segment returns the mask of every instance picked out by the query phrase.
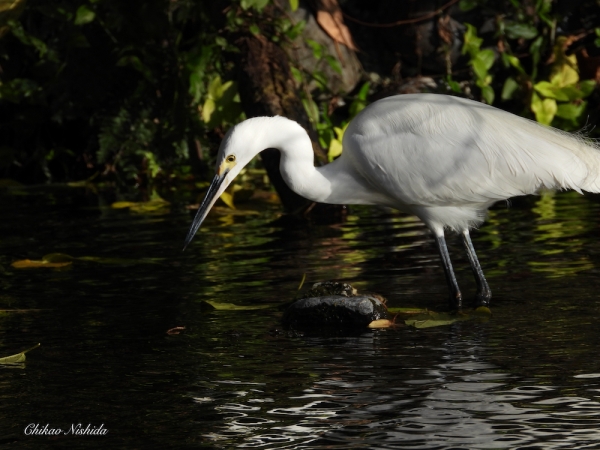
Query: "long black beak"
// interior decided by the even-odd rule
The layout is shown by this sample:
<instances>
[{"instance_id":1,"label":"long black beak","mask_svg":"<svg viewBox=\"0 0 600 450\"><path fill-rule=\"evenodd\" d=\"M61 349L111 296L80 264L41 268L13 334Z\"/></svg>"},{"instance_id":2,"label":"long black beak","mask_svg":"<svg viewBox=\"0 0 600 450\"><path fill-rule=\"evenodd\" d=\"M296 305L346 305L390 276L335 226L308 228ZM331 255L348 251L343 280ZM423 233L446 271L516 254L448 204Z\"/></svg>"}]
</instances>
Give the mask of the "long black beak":
<instances>
[{"instance_id":1,"label":"long black beak","mask_svg":"<svg viewBox=\"0 0 600 450\"><path fill-rule=\"evenodd\" d=\"M183 250L185 250L191 241L207 215L216 200L216 196L229 170L225 170L221 175L216 174L210 185L205 197L196 214L185 240Z\"/></svg>"}]
</instances>

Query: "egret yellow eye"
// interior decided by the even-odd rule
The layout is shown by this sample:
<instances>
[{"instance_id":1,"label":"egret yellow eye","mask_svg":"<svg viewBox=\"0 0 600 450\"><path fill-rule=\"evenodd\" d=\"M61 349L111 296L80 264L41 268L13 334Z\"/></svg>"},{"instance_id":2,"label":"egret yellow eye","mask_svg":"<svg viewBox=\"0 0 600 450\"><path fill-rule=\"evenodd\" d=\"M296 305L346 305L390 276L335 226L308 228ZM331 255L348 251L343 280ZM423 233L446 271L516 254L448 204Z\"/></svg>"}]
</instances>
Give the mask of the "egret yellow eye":
<instances>
[{"instance_id":1,"label":"egret yellow eye","mask_svg":"<svg viewBox=\"0 0 600 450\"><path fill-rule=\"evenodd\" d=\"M226 161L232 163L230 162L234 162L236 159L235 155L229 155L228 157L227 155Z\"/></svg>"}]
</instances>

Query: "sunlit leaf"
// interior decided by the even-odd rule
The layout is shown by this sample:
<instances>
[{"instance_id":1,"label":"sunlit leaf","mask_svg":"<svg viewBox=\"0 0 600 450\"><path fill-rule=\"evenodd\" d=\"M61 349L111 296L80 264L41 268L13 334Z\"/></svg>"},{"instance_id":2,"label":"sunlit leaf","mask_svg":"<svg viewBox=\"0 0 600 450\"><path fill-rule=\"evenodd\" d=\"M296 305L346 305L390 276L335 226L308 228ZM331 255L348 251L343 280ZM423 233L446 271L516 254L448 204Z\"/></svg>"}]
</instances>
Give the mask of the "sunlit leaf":
<instances>
[{"instance_id":1,"label":"sunlit leaf","mask_svg":"<svg viewBox=\"0 0 600 450\"><path fill-rule=\"evenodd\" d=\"M463 54L469 53L472 55L479 50L483 40L477 36L477 29L472 25L468 23L463 24L468 28L464 35L464 43L462 51Z\"/></svg>"},{"instance_id":2,"label":"sunlit leaf","mask_svg":"<svg viewBox=\"0 0 600 450\"><path fill-rule=\"evenodd\" d=\"M516 57L503 52L502 57L506 64L511 66L517 69L520 73L525 74L525 71L521 64L519 59Z\"/></svg>"},{"instance_id":3,"label":"sunlit leaf","mask_svg":"<svg viewBox=\"0 0 600 450\"><path fill-rule=\"evenodd\" d=\"M553 69L552 74L550 78L550 82L555 86L562 87L576 84L579 80L579 76L576 70L568 64L565 63Z\"/></svg>"},{"instance_id":4,"label":"sunlit leaf","mask_svg":"<svg viewBox=\"0 0 600 450\"><path fill-rule=\"evenodd\" d=\"M111 206L112 209L123 209L128 208L130 211L141 214L163 212L167 211L171 204L164 199L157 197L149 201L145 202L139 202L121 201L112 203Z\"/></svg>"},{"instance_id":5,"label":"sunlit leaf","mask_svg":"<svg viewBox=\"0 0 600 450\"><path fill-rule=\"evenodd\" d=\"M542 99L537 94L533 93L531 103L531 110L533 111L538 122L546 125L550 125L556 113L557 109L557 105L556 100L550 98Z\"/></svg>"},{"instance_id":6,"label":"sunlit leaf","mask_svg":"<svg viewBox=\"0 0 600 450\"><path fill-rule=\"evenodd\" d=\"M11 265L12 267L17 269L38 268L61 268L66 267L72 264L72 261L56 262L51 262L43 260L33 260L26 259L22 260L14 261Z\"/></svg>"},{"instance_id":7,"label":"sunlit leaf","mask_svg":"<svg viewBox=\"0 0 600 450\"><path fill-rule=\"evenodd\" d=\"M211 123L212 118L214 113L216 109L216 105L215 101L211 98L207 98L202 107L202 120L207 124Z\"/></svg>"},{"instance_id":8,"label":"sunlit leaf","mask_svg":"<svg viewBox=\"0 0 600 450\"><path fill-rule=\"evenodd\" d=\"M226 191L221 194L220 198L229 208L234 209L235 209L234 201L233 199L233 195Z\"/></svg>"},{"instance_id":9,"label":"sunlit leaf","mask_svg":"<svg viewBox=\"0 0 600 450\"><path fill-rule=\"evenodd\" d=\"M534 85L534 89L539 93L546 97L547 97L562 101L568 101L569 99L567 93L563 91L561 87L551 83L547 81L540 81Z\"/></svg>"},{"instance_id":10,"label":"sunlit leaf","mask_svg":"<svg viewBox=\"0 0 600 450\"><path fill-rule=\"evenodd\" d=\"M485 67L488 69L492 67L494 63L495 59L495 55L493 51L489 49L485 49L477 53L476 58L476 59L481 60Z\"/></svg>"},{"instance_id":11,"label":"sunlit leaf","mask_svg":"<svg viewBox=\"0 0 600 450\"><path fill-rule=\"evenodd\" d=\"M15 364L22 363L26 361L26 357L25 354L39 347L41 344L40 345L39 343L34 346L17 354L11 356L0 358L0 364Z\"/></svg>"},{"instance_id":12,"label":"sunlit leaf","mask_svg":"<svg viewBox=\"0 0 600 450\"><path fill-rule=\"evenodd\" d=\"M296 11L298 9L299 5L299 0L289 0L290 7L292 11Z\"/></svg>"},{"instance_id":13,"label":"sunlit leaf","mask_svg":"<svg viewBox=\"0 0 600 450\"><path fill-rule=\"evenodd\" d=\"M380 320L375 320L370 323L369 322L368 328L376 329L383 328L388 328L393 325L393 324L394 323L387 319L378 319Z\"/></svg>"}]
</instances>

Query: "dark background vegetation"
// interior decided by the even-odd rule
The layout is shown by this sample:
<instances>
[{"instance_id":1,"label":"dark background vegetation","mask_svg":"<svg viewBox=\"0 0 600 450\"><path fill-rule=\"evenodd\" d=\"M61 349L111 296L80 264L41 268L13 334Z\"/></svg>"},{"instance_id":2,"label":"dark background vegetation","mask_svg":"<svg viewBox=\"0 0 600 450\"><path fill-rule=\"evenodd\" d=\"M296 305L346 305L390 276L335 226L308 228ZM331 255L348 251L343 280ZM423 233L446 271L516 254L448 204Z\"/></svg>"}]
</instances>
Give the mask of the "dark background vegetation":
<instances>
[{"instance_id":1,"label":"dark background vegetation","mask_svg":"<svg viewBox=\"0 0 600 450\"><path fill-rule=\"evenodd\" d=\"M344 124L371 100L399 93L429 91L469 97L569 131L584 128L593 137L599 115L600 47L600 6L597 0L413 0L401 1L316 0L306 3L295 0L223 0L215 1L173 0L67 0L48 2L37 0L2 0L0 8L0 177L24 183L64 182L91 179L95 182L128 185L172 184L207 179L218 144L228 126L256 114L284 114L301 122L312 134L318 160L336 157Z\"/></svg>"}]
</instances>

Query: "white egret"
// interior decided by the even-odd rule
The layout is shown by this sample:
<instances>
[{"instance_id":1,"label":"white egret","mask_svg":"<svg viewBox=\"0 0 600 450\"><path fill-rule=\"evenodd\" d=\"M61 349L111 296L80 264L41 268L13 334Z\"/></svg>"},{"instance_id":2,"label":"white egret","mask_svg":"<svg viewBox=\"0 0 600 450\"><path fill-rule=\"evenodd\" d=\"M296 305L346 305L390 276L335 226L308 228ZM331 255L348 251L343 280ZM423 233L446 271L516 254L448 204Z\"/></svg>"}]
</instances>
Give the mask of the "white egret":
<instances>
[{"instance_id":1,"label":"white egret","mask_svg":"<svg viewBox=\"0 0 600 450\"><path fill-rule=\"evenodd\" d=\"M187 246L216 200L251 159L266 148L277 148L281 154L280 170L283 178L292 190L311 201L335 204L384 205L418 216L434 234L450 292L450 305L455 308L462 307L462 296L454 274L444 235L445 228L460 233L477 283L476 303L480 305L489 305L491 294L470 238L469 229L483 223L488 208L497 201L520 195L537 193L541 188L600 192L600 151L594 143L581 137L550 128L482 103L456 97L432 94L413 94L389 97L371 104L352 120L344 134L342 155L333 162L322 167L314 167L312 146L309 136L299 124L283 117L259 117L246 120L230 129L221 143L216 162L216 174L198 211L185 241Z\"/></svg>"}]
</instances>

